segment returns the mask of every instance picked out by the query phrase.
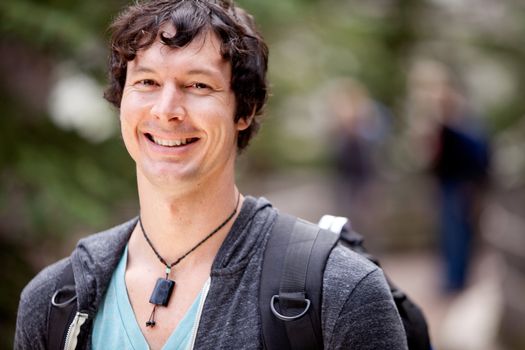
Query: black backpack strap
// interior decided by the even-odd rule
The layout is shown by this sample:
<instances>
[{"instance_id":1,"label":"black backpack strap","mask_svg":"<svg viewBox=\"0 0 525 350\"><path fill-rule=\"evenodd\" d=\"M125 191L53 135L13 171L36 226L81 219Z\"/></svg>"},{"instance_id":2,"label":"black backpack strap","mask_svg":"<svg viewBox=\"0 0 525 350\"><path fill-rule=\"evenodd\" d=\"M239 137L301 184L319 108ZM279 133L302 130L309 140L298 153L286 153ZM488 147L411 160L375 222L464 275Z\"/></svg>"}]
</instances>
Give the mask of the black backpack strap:
<instances>
[{"instance_id":1,"label":"black backpack strap","mask_svg":"<svg viewBox=\"0 0 525 350\"><path fill-rule=\"evenodd\" d=\"M393 298L402 320L407 338L408 350L431 350L432 348L426 320L422 311L404 292L399 289L387 278L387 281L390 287Z\"/></svg>"},{"instance_id":2,"label":"black backpack strap","mask_svg":"<svg viewBox=\"0 0 525 350\"><path fill-rule=\"evenodd\" d=\"M51 304L48 317L47 348L49 350L60 350L64 347L68 329L76 313L77 309L75 285L74 277L72 267L70 262L68 262L65 268L59 276L56 290L51 299Z\"/></svg>"},{"instance_id":3,"label":"black backpack strap","mask_svg":"<svg viewBox=\"0 0 525 350\"><path fill-rule=\"evenodd\" d=\"M318 226L288 215L280 214L273 228L265 252L261 279L260 300L260 307L262 319L264 344L266 349L323 349L321 322L322 285L324 269L330 252L338 240L338 235L324 230L320 230Z\"/></svg>"}]
</instances>

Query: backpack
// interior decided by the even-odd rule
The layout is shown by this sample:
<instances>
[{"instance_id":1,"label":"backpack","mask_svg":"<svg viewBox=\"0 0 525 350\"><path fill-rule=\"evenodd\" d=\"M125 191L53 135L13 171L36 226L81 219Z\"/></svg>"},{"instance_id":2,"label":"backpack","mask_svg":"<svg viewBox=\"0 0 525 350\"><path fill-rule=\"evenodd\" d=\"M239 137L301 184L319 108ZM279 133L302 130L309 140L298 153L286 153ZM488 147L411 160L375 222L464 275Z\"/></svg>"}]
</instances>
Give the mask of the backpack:
<instances>
[{"instance_id":1,"label":"backpack","mask_svg":"<svg viewBox=\"0 0 525 350\"><path fill-rule=\"evenodd\" d=\"M75 348L77 343L77 339L80 328L84 322L87 315L77 311L76 294L76 289L72 265L68 261L64 269L58 277L57 289L51 299L51 306L48 313L47 336L46 349L53 350L58 350Z\"/></svg>"},{"instance_id":2,"label":"backpack","mask_svg":"<svg viewBox=\"0 0 525 350\"><path fill-rule=\"evenodd\" d=\"M260 308L264 348L269 350L304 349L323 349L321 321L322 279L325 265L331 251L338 242L364 256L378 266L378 261L364 251L362 236L351 230L347 218L325 215L317 225L305 221L292 216L280 213L273 227L265 252L260 287ZM48 319L47 350L62 350L70 337L70 329L79 317L76 306L75 282L71 265L69 262L58 278L57 290L52 297ZM431 350L426 321L422 312L407 296L387 279L391 292L405 329L409 350Z\"/></svg>"},{"instance_id":3,"label":"backpack","mask_svg":"<svg viewBox=\"0 0 525 350\"><path fill-rule=\"evenodd\" d=\"M279 214L266 247L260 286L260 307L262 322L264 345L266 349L297 349L314 350L323 348L323 341L321 323L321 308L322 286L324 268L331 250L339 243L365 257L379 267L379 262L365 251L363 244L363 237L351 229L347 218L325 215L317 226L313 224L286 214ZM430 350L431 347L426 320L421 310L398 288L387 278L392 296L404 326L409 350Z\"/></svg>"}]
</instances>

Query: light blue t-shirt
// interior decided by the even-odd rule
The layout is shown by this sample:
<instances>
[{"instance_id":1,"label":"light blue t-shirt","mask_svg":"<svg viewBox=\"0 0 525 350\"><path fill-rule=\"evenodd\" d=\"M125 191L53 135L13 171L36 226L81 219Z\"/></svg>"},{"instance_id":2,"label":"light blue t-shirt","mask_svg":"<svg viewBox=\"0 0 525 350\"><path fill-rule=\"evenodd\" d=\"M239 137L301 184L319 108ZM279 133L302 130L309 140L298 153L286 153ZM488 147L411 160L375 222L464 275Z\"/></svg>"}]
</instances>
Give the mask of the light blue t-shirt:
<instances>
[{"instance_id":1,"label":"light blue t-shirt","mask_svg":"<svg viewBox=\"0 0 525 350\"><path fill-rule=\"evenodd\" d=\"M128 349L143 350L150 349L141 331L134 314L129 299L125 283L125 272L127 261L127 255L128 249L126 245L124 253L113 275L103 301L95 317L92 338L92 350L120 349ZM195 331L198 322L197 317L200 313L205 296L209 286L209 279L177 327L170 336L163 348L167 350L185 350L191 348Z\"/></svg>"}]
</instances>

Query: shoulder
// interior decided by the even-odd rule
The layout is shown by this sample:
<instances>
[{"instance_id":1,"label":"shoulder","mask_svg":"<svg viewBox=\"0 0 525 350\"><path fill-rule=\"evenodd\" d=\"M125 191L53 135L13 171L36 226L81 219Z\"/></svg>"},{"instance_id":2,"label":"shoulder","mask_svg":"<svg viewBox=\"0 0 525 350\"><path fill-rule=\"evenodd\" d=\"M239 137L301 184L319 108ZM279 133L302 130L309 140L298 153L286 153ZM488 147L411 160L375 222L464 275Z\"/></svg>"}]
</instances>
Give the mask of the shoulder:
<instances>
[{"instance_id":1,"label":"shoulder","mask_svg":"<svg viewBox=\"0 0 525 350\"><path fill-rule=\"evenodd\" d=\"M65 258L45 268L40 272L26 285L21 294L18 311L15 338L15 345L17 349L23 349L28 348L37 349L43 347L45 343L47 329L46 328L51 298L56 288L57 281L66 265L70 263L69 258Z\"/></svg>"},{"instance_id":2,"label":"shoulder","mask_svg":"<svg viewBox=\"0 0 525 350\"><path fill-rule=\"evenodd\" d=\"M323 278L323 312L328 318L327 323L335 322L337 319L329 316L339 315L343 310L344 305L348 302L361 303L372 302L374 299L387 300L391 299L388 286L385 280L381 269L377 266L365 258L340 244L334 247L329 256Z\"/></svg>"},{"instance_id":3,"label":"shoulder","mask_svg":"<svg viewBox=\"0 0 525 350\"><path fill-rule=\"evenodd\" d=\"M138 220L137 217L124 223L109 229L86 237L80 240L76 248L71 257L79 299L79 302L84 299L82 297L85 293L89 294L94 290L106 286L119 260L133 230Z\"/></svg>"},{"instance_id":4,"label":"shoulder","mask_svg":"<svg viewBox=\"0 0 525 350\"><path fill-rule=\"evenodd\" d=\"M349 249L338 244L332 251L329 257L323 279L323 293L322 320L324 331L326 348L361 348L365 346L371 349L406 349L406 338L401 320L398 313L382 270L377 266L365 258Z\"/></svg>"},{"instance_id":5,"label":"shoulder","mask_svg":"<svg viewBox=\"0 0 525 350\"><path fill-rule=\"evenodd\" d=\"M26 285L21 294L18 309L15 339L15 345L17 349L39 349L44 347L47 330L47 322L52 296L57 288L58 279L68 264L72 264L77 286L77 292L80 300L84 294L92 293L86 287L94 285L98 287L103 286L102 282L110 278L112 271L108 266L114 266L121 255L115 254L123 249L136 222L137 217L125 223L104 231L90 235L80 240L70 257L65 258L44 268Z\"/></svg>"},{"instance_id":6,"label":"shoulder","mask_svg":"<svg viewBox=\"0 0 525 350\"><path fill-rule=\"evenodd\" d=\"M21 301L32 300L37 300L42 298L42 293L47 294L52 294L57 283L57 279L63 271L66 265L70 263L70 258L65 258L61 260L50 265L46 267L37 274L26 286L23 290L21 294Z\"/></svg>"},{"instance_id":7,"label":"shoulder","mask_svg":"<svg viewBox=\"0 0 525 350\"><path fill-rule=\"evenodd\" d=\"M88 236L80 240L77 246L77 250L86 250L96 252L112 251L114 247L118 249L122 248L123 244L127 243L130 235L138 221L138 216L121 224L100 232Z\"/></svg>"},{"instance_id":8,"label":"shoulder","mask_svg":"<svg viewBox=\"0 0 525 350\"><path fill-rule=\"evenodd\" d=\"M337 244L332 250L328 259L324 276L324 286L329 289L339 289L342 287L346 290L353 289L366 277L371 274L374 275L382 275L381 269L370 261L352 250L341 245L342 244Z\"/></svg>"},{"instance_id":9,"label":"shoulder","mask_svg":"<svg viewBox=\"0 0 525 350\"><path fill-rule=\"evenodd\" d=\"M362 290L367 291L370 297L392 299L389 286L387 282L382 269L364 256L338 243L330 253L326 266L323 279L324 292L328 294L336 293L346 298L350 297L355 298L359 297Z\"/></svg>"}]
</instances>

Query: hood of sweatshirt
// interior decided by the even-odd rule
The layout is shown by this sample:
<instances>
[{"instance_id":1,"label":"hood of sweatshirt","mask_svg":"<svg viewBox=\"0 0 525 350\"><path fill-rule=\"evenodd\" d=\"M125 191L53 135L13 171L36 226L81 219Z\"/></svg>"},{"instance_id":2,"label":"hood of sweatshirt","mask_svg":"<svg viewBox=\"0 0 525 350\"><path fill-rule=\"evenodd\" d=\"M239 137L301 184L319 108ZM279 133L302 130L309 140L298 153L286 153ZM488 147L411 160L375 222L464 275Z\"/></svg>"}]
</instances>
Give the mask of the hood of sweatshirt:
<instances>
[{"instance_id":1,"label":"hood of sweatshirt","mask_svg":"<svg viewBox=\"0 0 525 350\"><path fill-rule=\"evenodd\" d=\"M77 300L80 310L93 318L98 307L101 302L113 273L123 253L132 232L138 221L138 216L120 225L80 240L71 258L77 289ZM246 196L240 212L219 250L212 266L211 277L232 274L243 269L257 249L262 249L266 240L266 235L257 235L249 234L256 228L255 232L268 232L276 213L269 201L263 198L255 198Z\"/></svg>"}]
</instances>

